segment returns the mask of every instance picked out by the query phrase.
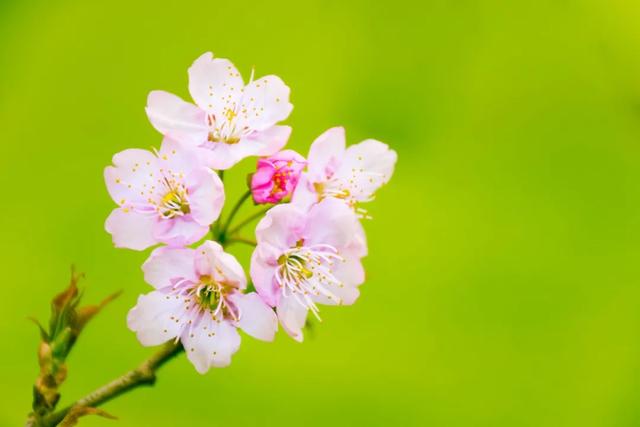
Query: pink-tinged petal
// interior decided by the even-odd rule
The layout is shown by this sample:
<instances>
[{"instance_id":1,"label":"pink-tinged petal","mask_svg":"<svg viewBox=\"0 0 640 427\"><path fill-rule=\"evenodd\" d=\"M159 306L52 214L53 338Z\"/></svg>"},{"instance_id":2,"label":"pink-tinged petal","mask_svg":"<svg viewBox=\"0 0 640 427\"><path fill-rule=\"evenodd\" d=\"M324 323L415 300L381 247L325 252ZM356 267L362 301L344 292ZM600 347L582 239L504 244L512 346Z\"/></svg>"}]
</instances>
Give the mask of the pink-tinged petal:
<instances>
[{"instance_id":1,"label":"pink-tinged petal","mask_svg":"<svg viewBox=\"0 0 640 427\"><path fill-rule=\"evenodd\" d=\"M234 110L239 102L244 86L244 82L234 65L228 59L214 58L212 52L207 52L199 57L188 70L189 76L189 92L198 106L209 113L214 114L217 122L226 121L225 112L228 108Z\"/></svg>"},{"instance_id":2,"label":"pink-tinged petal","mask_svg":"<svg viewBox=\"0 0 640 427\"><path fill-rule=\"evenodd\" d=\"M231 144L223 142L206 142L199 151L205 165L213 169L220 170L229 169L244 158L254 156L267 156L273 154L281 149L287 142L292 129L287 126L275 126L265 131L257 132L242 138L239 142Z\"/></svg>"},{"instance_id":3,"label":"pink-tinged petal","mask_svg":"<svg viewBox=\"0 0 640 427\"><path fill-rule=\"evenodd\" d=\"M127 322L129 329L135 332L140 343L145 346L152 346L161 344L178 336L181 332L182 326L173 319L180 318L183 312L183 308L182 301L171 298L167 299L166 295L154 290L153 292L139 296L137 305L129 311L127 318Z\"/></svg>"},{"instance_id":4,"label":"pink-tinged petal","mask_svg":"<svg viewBox=\"0 0 640 427\"><path fill-rule=\"evenodd\" d=\"M345 259L341 262L336 262L332 272L336 278L342 282L346 286L354 287L361 285L365 279L365 272L359 257L351 256L348 252L339 254Z\"/></svg>"},{"instance_id":5,"label":"pink-tinged petal","mask_svg":"<svg viewBox=\"0 0 640 427\"><path fill-rule=\"evenodd\" d=\"M308 213L306 225L304 232L305 244L309 245L316 244L329 244L339 251L343 248L348 247L355 239L359 239L362 229L357 217L353 210L340 200L332 198L327 198L319 203L311 207Z\"/></svg>"},{"instance_id":6,"label":"pink-tinged petal","mask_svg":"<svg viewBox=\"0 0 640 427\"><path fill-rule=\"evenodd\" d=\"M292 131L291 126L274 126L261 131L253 133L244 139L249 141L258 146L256 155L263 156L269 156L274 154L281 150L285 146L288 141Z\"/></svg>"},{"instance_id":7,"label":"pink-tinged petal","mask_svg":"<svg viewBox=\"0 0 640 427\"><path fill-rule=\"evenodd\" d=\"M246 86L240 102L237 119L239 129L245 128L260 131L268 129L277 123L286 119L293 109L293 105L289 102L290 90L280 78L273 75L269 75L255 80Z\"/></svg>"},{"instance_id":8,"label":"pink-tinged petal","mask_svg":"<svg viewBox=\"0 0 640 427\"><path fill-rule=\"evenodd\" d=\"M345 151L345 131L343 127L334 127L326 131L317 138L311 145L308 157L308 169L309 179L313 182L324 182L337 171Z\"/></svg>"},{"instance_id":9,"label":"pink-tinged petal","mask_svg":"<svg viewBox=\"0 0 640 427\"><path fill-rule=\"evenodd\" d=\"M262 258L258 249L255 249L252 255L250 269L250 273L253 284L256 290L266 303L273 307L277 305L279 297L281 293L280 289L274 279L277 267L277 263L274 258L272 263L267 262L266 260Z\"/></svg>"},{"instance_id":10,"label":"pink-tinged petal","mask_svg":"<svg viewBox=\"0 0 640 427\"><path fill-rule=\"evenodd\" d=\"M158 168L157 163L157 158L150 152L146 150L136 149L127 149L114 155L112 161L114 165L106 168L104 174L108 191L113 200L121 206L144 202L148 199L148 191L154 183L156 173Z\"/></svg>"},{"instance_id":11,"label":"pink-tinged petal","mask_svg":"<svg viewBox=\"0 0 640 427\"><path fill-rule=\"evenodd\" d=\"M304 211L292 204L281 204L270 209L265 216L258 224L255 232L258 245L257 244L256 250L261 258L270 263L274 263L283 252L288 249L295 246L300 239L305 225Z\"/></svg>"},{"instance_id":12,"label":"pink-tinged petal","mask_svg":"<svg viewBox=\"0 0 640 427\"><path fill-rule=\"evenodd\" d=\"M192 145L198 145L207 138L207 131L206 112L192 104L186 102L177 96L164 91L153 91L148 94L146 112L150 121L154 128L164 135L169 135L179 140Z\"/></svg>"},{"instance_id":13,"label":"pink-tinged petal","mask_svg":"<svg viewBox=\"0 0 640 427\"><path fill-rule=\"evenodd\" d=\"M360 294L359 289L356 287L344 284L342 287L336 286L326 286L327 290L332 293L331 298L327 295L324 294L311 296L311 298L316 304L331 305L351 305L356 301Z\"/></svg>"},{"instance_id":14,"label":"pink-tinged petal","mask_svg":"<svg viewBox=\"0 0 640 427\"><path fill-rule=\"evenodd\" d=\"M153 228L153 235L158 241L172 247L177 247L186 246L196 242L202 238L208 233L209 229L208 225L202 225L194 220L189 214L184 216L178 216L170 219L166 218L159 218Z\"/></svg>"},{"instance_id":15,"label":"pink-tinged petal","mask_svg":"<svg viewBox=\"0 0 640 427\"><path fill-rule=\"evenodd\" d=\"M246 277L242 267L235 257L230 254L226 253L220 244L216 242L207 240L195 250L196 264L196 269L199 275L203 275L210 276L220 283L224 283L240 289L246 288Z\"/></svg>"},{"instance_id":16,"label":"pink-tinged petal","mask_svg":"<svg viewBox=\"0 0 640 427\"><path fill-rule=\"evenodd\" d=\"M306 212L313 205L319 202L319 197L317 192L314 187L312 182L309 181L308 175L303 173L293 194L291 202Z\"/></svg>"},{"instance_id":17,"label":"pink-tinged petal","mask_svg":"<svg viewBox=\"0 0 640 427\"><path fill-rule=\"evenodd\" d=\"M144 277L146 282L159 289L173 285L172 279L180 278L195 282L199 281L195 269L195 253L193 249L187 248L177 248L161 247L154 250L142 266Z\"/></svg>"},{"instance_id":18,"label":"pink-tinged petal","mask_svg":"<svg viewBox=\"0 0 640 427\"><path fill-rule=\"evenodd\" d=\"M223 184L217 174L209 169L205 168L198 168L190 173L186 178L189 204L192 218L202 225L210 225L219 217L225 200L225 196Z\"/></svg>"},{"instance_id":19,"label":"pink-tinged petal","mask_svg":"<svg viewBox=\"0 0 640 427\"><path fill-rule=\"evenodd\" d=\"M257 293L253 292L248 294L244 294L236 293L231 296L231 300L236 307L240 310L240 318L236 325L245 332L255 338L266 341L272 341L277 330L278 326L278 320L273 310L268 306L264 302Z\"/></svg>"},{"instance_id":20,"label":"pink-tinged petal","mask_svg":"<svg viewBox=\"0 0 640 427\"><path fill-rule=\"evenodd\" d=\"M385 143L370 139L351 146L346 151L341 165L334 177L341 181L348 190L352 198L359 201L370 201L376 190L384 184L387 183L392 176L397 158L397 153L389 148Z\"/></svg>"},{"instance_id":21,"label":"pink-tinged petal","mask_svg":"<svg viewBox=\"0 0 640 427\"><path fill-rule=\"evenodd\" d=\"M198 149L192 147L187 144L182 143L170 136L166 136L163 140L158 155L158 167L163 170L165 174L172 174L177 175L181 174L185 175L190 171L199 167L205 166L199 154Z\"/></svg>"},{"instance_id":22,"label":"pink-tinged petal","mask_svg":"<svg viewBox=\"0 0 640 427\"><path fill-rule=\"evenodd\" d=\"M282 296L276 309L277 315L284 330L294 339L299 342L303 342L303 336L302 329L305 325L308 309L297 301L294 296L283 297Z\"/></svg>"},{"instance_id":23,"label":"pink-tinged petal","mask_svg":"<svg viewBox=\"0 0 640 427\"><path fill-rule=\"evenodd\" d=\"M240 140L239 142L232 144L221 142L207 143L200 148L199 151L205 165L210 168L217 170L225 170L230 168L244 158L257 155L260 147L246 140Z\"/></svg>"},{"instance_id":24,"label":"pink-tinged petal","mask_svg":"<svg viewBox=\"0 0 640 427\"><path fill-rule=\"evenodd\" d=\"M228 366L231 362L231 357L238 349L240 345L240 336L235 327L226 321L217 321L208 316L203 316L198 322L194 323L193 327L186 329L181 338L187 357L199 373L203 374L207 372L210 367L221 367Z\"/></svg>"},{"instance_id":25,"label":"pink-tinged petal","mask_svg":"<svg viewBox=\"0 0 640 427\"><path fill-rule=\"evenodd\" d=\"M272 156L258 160L256 171L252 176L250 186L254 202L259 204L270 203L278 203L286 197L290 196L297 185L302 171L306 164L305 159L293 150L284 150Z\"/></svg>"},{"instance_id":26,"label":"pink-tinged petal","mask_svg":"<svg viewBox=\"0 0 640 427\"><path fill-rule=\"evenodd\" d=\"M116 247L125 248L136 250L143 250L158 243L158 240L154 237L153 230L155 223L155 217L153 216L136 213L128 208L117 208L112 211L105 223L105 230L112 235L113 242Z\"/></svg>"}]
</instances>

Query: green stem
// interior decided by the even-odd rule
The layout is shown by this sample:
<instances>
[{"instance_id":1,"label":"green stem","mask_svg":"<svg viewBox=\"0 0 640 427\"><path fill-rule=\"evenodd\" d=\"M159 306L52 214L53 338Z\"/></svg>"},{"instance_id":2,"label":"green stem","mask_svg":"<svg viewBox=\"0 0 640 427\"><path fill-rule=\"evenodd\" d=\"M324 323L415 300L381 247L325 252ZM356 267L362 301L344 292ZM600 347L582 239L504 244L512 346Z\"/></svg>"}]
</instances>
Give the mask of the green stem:
<instances>
[{"instance_id":1,"label":"green stem","mask_svg":"<svg viewBox=\"0 0 640 427\"><path fill-rule=\"evenodd\" d=\"M245 226L266 213L270 208L271 210L271 206L268 207L263 209L262 209L246 218L243 220L227 233L225 234L232 236L236 234L239 231Z\"/></svg>"},{"instance_id":2,"label":"green stem","mask_svg":"<svg viewBox=\"0 0 640 427\"><path fill-rule=\"evenodd\" d=\"M255 240L238 236L229 237L226 241L227 244L238 243L243 243L251 246L255 246L258 244Z\"/></svg>"},{"instance_id":3,"label":"green stem","mask_svg":"<svg viewBox=\"0 0 640 427\"><path fill-rule=\"evenodd\" d=\"M63 409L47 416L41 420L28 425L47 427L51 427L55 426L62 421L68 412L74 407L96 407L109 401L140 386L147 385L154 385L156 378L156 371L168 361L183 351L182 345L173 341L168 343L160 350L147 359L138 367L117 378Z\"/></svg>"},{"instance_id":4,"label":"green stem","mask_svg":"<svg viewBox=\"0 0 640 427\"><path fill-rule=\"evenodd\" d=\"M243 194L233 207L224 225L220 227L217 231L217 237L215 234L214 236L220 243L224 243L226 239L228 229L232 221L241 207L244 203L251 195L251 191L249 190ZM217 221L220 223L222 220Z\"/></svg>"}]
</instances>

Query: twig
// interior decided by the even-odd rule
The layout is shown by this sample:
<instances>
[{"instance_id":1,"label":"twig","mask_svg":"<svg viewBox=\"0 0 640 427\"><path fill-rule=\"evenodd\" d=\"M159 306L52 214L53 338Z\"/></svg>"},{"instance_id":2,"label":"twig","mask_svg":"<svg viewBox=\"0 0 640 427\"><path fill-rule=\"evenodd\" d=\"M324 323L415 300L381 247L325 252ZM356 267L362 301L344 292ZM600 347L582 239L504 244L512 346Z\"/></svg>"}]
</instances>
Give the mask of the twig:
<instances>
[{"instance_id":1,"label":"twig","mask_svg":"<svg viewBox=\"0 0 640 427\"><path fill-rule=\"evenodd\" d=\"M154 385L156 378L155 372L168 361L183 350L182 344L171 342L166 344L163 348L146 360L137 368L132 370L117 378L77 401L71 405L44 418L40 423L36 422L31 424L27 423L27 426L36 426L51 427L55 426L64 419L65 415L74 407L96 407L129 391L143 385Z\"/></svg>"}]
</instances>

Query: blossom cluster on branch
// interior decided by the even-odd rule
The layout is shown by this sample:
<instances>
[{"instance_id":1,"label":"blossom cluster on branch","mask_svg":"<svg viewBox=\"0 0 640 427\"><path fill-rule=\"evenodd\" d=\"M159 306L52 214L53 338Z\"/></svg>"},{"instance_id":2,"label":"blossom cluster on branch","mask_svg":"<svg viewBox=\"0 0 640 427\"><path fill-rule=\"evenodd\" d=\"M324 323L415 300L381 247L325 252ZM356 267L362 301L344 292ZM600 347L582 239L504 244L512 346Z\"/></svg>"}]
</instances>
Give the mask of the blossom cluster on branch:
<instances>
[{"instance_id":1,"label":"blossom cluster on branch","mask_svg":"<svg viewBox=\"0 0 640 427\"><path fill-rule=\"evenodd\" d=\"M252 77L246 85L232 62L204 53L189 68L189 91L195 105L163 90L149 93L146 110L150 122L164 137L158 150L127 149L113 156L113 165L105 168L105 180L110 195L117 205L104 224L116 247L140 250L156 247L142 266L145 279L154 290L141 296L126 318L129 327L144 346L153 346L179 339L196 371L204 373L211 367L227 366L240 345L239 328L254 338L271 342L279 325L292 337L301 342L308 312L319 318L319 305L346 305L355 303L365 276L361 261L368 251L361 220L369 216L361 204L373 200L374 192L391 178L398 155L385 144L371 139L346 147L344 128L338 127L327 130L312 143L307 158L291 150L283 150L291 133L291 127L279 125L291 113L290 90L278 76ZM220 219L226 197L221 173L248 156L258 156L256 168L248 183L250 189L229 212L226 222ZM255 240L239 236L240 230L258 215L234 225L232 221L242 202L251 197L256 205L268 205L255 229ZM225 245L236 240L255 245L249 269L252 286L248 285L245 269L234 256L225 251Z\"/></svg>"}]
</instances>

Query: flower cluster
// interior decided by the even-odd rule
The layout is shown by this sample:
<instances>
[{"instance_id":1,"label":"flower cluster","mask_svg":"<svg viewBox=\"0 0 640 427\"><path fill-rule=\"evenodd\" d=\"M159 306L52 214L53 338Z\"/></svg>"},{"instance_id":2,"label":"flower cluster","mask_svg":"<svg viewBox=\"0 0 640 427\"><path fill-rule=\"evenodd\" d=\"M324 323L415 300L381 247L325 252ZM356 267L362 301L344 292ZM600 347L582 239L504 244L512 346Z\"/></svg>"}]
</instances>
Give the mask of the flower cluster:
<instances>
[{"instance_id":1,"label":"flower cluster","mask_svg":"<svg viewBox=\"0 0 640 427\"><path fill-rule=\"evenodd\" d=\"M276 76L253 78L246 85L232 62L207 53L198 58L189 69L189 91L195 105L164 91L152 91L148 97L146 111L151 124L164 136L159 150L127 149L113 156L113 165L105 168L105 180L110 195L117 205L104 224L116 247L142 250L156 246L142 267L144 278L155 290L139 297L137 304L128 314L127 323L143 345L151 346L178 339L198 372L228 365L241 342L237 328L258 339L272 341L279 325L292 337L300 342L309 311L319 319L319 305L354 304L365 276L361 261L368 251L361 219L370 217L360 204L373 200L375 191L390 179L398 155L378 140L367 140L346 148L344 128L330 128L312 143L307 159L292 150L280 151L289 139L291 128L277 124L290 115L289 88ZM250 179L248 191L232 209L226 221L219 219L226 199L221 172L249 156L258 156L256 169ZM255 215L233 227L232 221L241 203L251 197L255 205L269 205L255 230L255 240L241 237L239 232ZM234 256L224 251L226 244L244 242L255 246L251 260L249 285L244 269Z\"/></svg>"}]
</instances>

